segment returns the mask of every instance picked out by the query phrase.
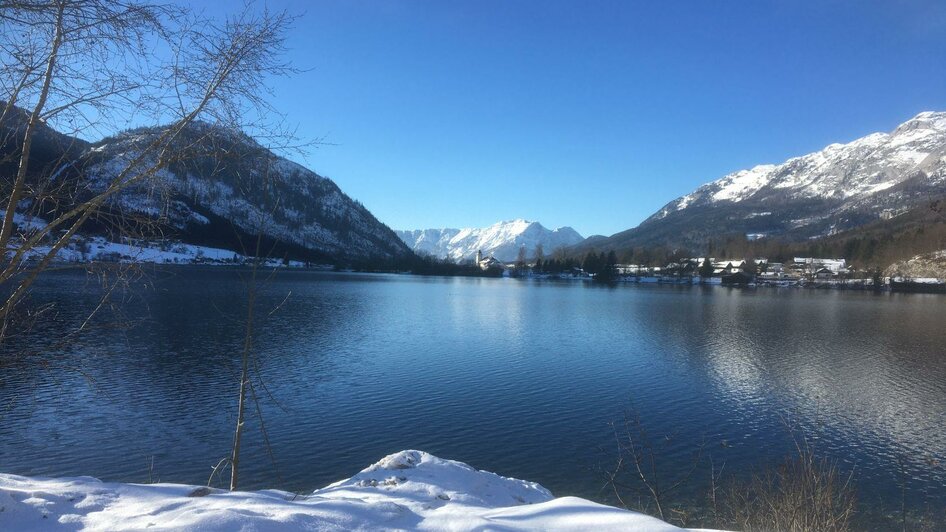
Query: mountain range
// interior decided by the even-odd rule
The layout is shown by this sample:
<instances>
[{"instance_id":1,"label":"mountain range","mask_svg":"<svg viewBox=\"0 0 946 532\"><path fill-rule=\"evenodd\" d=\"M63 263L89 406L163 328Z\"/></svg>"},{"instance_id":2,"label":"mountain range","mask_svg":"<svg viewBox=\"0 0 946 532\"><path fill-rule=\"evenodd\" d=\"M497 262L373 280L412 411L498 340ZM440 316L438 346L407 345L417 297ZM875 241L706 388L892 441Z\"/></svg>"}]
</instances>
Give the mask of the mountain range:
<instances>
[{"instance_id":1,"label":"mountain range","mask_svg":"<svg viewBox=\"0 0 946 532\"><path fill-rule=\"evenodd\" d=\"M334 182L267 149L243 133L199 122L190 124L171 147L184 156L163 169L152 178L111 197L108 210L122 213L122 223L129 219L156 220L173 233L169 236L189 244L218 247L251 254L260 235L264 252L306 260L352 263L395 261L413 257L411 250L385 225L377 220L363 205L344 194ZM43 219L73 202L100 191L161 132L161 128L136 129L90 143L41 125L35 136L31 167L35 170L33 178L38 184L50 175L49 182L70 183L69 190L78 191L43 205L25 205L30 215ZM18 149L14 135L2 135L7 143L0 145L0 155ZM7 130L21 127L25 115L21 112L2 125ZM110 228L92 219L87 230L103 232ZM6 158L4 164L10 166L18 158Z\"/></svg>"},{"instance_id":2,"label":"mountain range","mask_svg":"<svg viewBox=\"0 0 946 532\"><path fill-rule=\"evenodd\" d=\"M570 227L562 227L552 230L547 229L538 222L517 219L509 221L502 221L485 228L400 230L395 232L415 253L458 262L473 259L479 250L485 255L491 255L501 261L508 262L516 260L520 249L524 247L528 257L533 258L537 244L541 244L545 254L550 254L557 249L574 245L581 242L585 239L576 231Z\"/></svg>"},{"instance_id":3,"label":"mountain range","mask_svg":"<svg viewBox=\"0 0 946 532\"><path fill-rule=\"evenodd\" d=\"M172 237L188 244L241 251L260 234L266 251L279 256L336 263L396 262L413 259L413 253L458 261L470 260L480 251L506 262L514 261L523 246L530 258L541 243L546 256L563 247L572 255L613 249L626 256L634 250L661 248L698 255L712 250L720 240L750 242L758 249L788 253L816 252L874 261L877 267L946 248L946 112L922 112L888 133L874 133L845 144L832 144L819 151L777 164L762 165L728 174L666 204L637 227L606 237L584 238L568 226L551 231L537 222L517 219L482 228L392 231L329 179L276 154L243 133L203 123L190 124L173 146L186 155L163 170L147 183L133 187L111 198L111 210L153 221L172 231ZM55 178L42 185L61 195L40 205L23 205L24 213L41 219L101 190L162 128L136 129L90 143L40 124L31 153L32 186L39 186L43 176ZM9 176L15 172L18 131L24 125L25 113L17 111L0 125L0 171ZM108 213L88 223L88 230L102 235L108 231Z\"/></svg>"},{"instance_id":4,"label":"mountain range","mask_svg":"<svg viewBox=\"0 0 946 532\"><path fill-rule=\"evenodd\" d=\"M888 133L874 133L845 144L832 144L817 152L790 159L780 164L767 164L729 174L668 203L638 226L608 237L591 237L575 251L591 249L629 250L641 247L663 246L698 253L705 252L712 241L722 235L740 235L748 240L775 239L784 242L828 241L864 227L897 226L897 219L915 210L925 211L931 203L946 196L946 112L923 112Z\"/></svg>"}]
</instances>

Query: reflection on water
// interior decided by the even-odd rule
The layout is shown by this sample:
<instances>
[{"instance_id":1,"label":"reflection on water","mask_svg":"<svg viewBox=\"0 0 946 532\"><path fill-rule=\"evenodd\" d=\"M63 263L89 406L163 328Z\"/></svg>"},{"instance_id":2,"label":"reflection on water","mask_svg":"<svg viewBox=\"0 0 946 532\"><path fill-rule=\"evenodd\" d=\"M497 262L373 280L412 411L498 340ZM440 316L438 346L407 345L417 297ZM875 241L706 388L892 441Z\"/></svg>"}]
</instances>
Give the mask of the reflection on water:
<instances>
[{"instance_id":1,"label":"reflection on water","mask_svg":"<svg viewBox=\"0 0 946 532\"><path fill-rule=\"evenodd\" d=\"M593 466L606 458L596 450L609 442L609 424L633 403L651 434L678 433L664 458L668 469L689 467L690 453L701 439L728 444L710 447L715 460L738 472L774 462L791 449L784 419L797 424L818 448L853 470L866 507L880 499L899 504L898 462L904 462L910 502L917 508L946 506L946 299L940 296L648 286L603 287L572 283L282 272L266 286L260 306L273 309L291 292L288 302L261 324L257 341L264 392L261 402L276 464L269 462L256 419L249 432L242 476L247 488L275 486L296 490L312 489L349 475L387 453L415 447L509 475L538 481L557 493L607 500ZM6 405L0 425L0 471L38 475L93 475L110 480L147 481L152 458L155 476L165 481L204 483L213 464L226 454L235 415L236 361L243 330L244 288L236 271L179 268L157 275L153 288L140 290L123 310L140 324L127 330L99 329L50 356L48 370L35 365L7 370L0 381L0 404ZM57 317L28 342L34 347L57 337L95 300L97 288L72 273L46 277L36 298L60 302ZM696 495L703 487L696 480L690 491Z\"/></svg>"}]
</instances>

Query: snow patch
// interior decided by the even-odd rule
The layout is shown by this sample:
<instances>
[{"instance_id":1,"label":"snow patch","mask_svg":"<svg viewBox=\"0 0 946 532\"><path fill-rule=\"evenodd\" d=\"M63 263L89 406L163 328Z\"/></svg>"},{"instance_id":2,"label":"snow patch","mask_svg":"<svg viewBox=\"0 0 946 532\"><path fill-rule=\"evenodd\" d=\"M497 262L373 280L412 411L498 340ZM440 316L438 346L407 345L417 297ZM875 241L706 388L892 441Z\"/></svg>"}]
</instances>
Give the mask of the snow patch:
<instances>
[{"instance_id":1,"label":"snow patch","mask_svg":"<svg viewBox=\"0 0 946 532\"><path fill-rule=\"evenodd\" d=\"M741 171L731 174L716 182L720 189L712 195L714 201L728 200L731 201L739 201L756 192L770 180L772 171L777 167L773 165L760 165L751 169Z\"/></svg>"},{"instance_id":2,"label":"snow patch","mask_svg":"<svg viewBox=\"0 0 946 532\"><path fill-rule=\"evenodd\" d=\"M156 242L129 240L122 242L113 242L101 237L86 237L78 236L56 254L55 261L62 263L114 262L138 264L189 264L236 265L249 263L252 259L231 250L188 244L180 242ZM36 246L25 253L25 260L40 260L49 253L52 246L46 244ZM278 258L267 258L264 262L265 266L281 266L300 267L306 265L302 262L293 260L287 264Z\"/></svg>"},{"instance_id":3,"label":"snow patch","mask_svg":"<svg viewBox=\"0 0 946 532\"><path fill-rule=\"evenodd\" d=\"M456 461L442 459L421 451L409 450L389 455L356 475L302 497L283 491L232 492L177 484L148 485L107 483L88 477L53 479L0 474L0 528L7 530L205 530L497 530L613 530L658 532L682 530L655 518L573 497L554 498L548 490L535 483L499 476Z\"/></svg>"}]
</instances>

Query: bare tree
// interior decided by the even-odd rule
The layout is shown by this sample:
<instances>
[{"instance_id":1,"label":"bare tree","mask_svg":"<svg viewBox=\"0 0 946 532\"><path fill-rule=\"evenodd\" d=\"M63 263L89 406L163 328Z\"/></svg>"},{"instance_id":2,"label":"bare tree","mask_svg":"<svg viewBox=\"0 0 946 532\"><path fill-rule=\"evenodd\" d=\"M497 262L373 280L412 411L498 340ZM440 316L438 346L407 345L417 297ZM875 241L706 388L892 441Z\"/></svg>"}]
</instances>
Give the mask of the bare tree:
<instances>
[{"instance_id":1,"label":"bare tree","mask_svg":"<svg viewBox=\"0 0 946 532\"><path fill-rule=\"evenodd\" d=\"M277 270L271 267L268 273L264 271L272 255L272 249L264 249L263 238L267 231L271 218L279 203L276 182L269 166L273 159L267 158L265 169L260 175L251 171L248 176L242 176L248 188L261 188L266 209L260 210L255 220L255 238L250 246L237 234L243 255L250 258L250 273L243 279L246 292L246 303L244 321L245 330L239 361L239 389L237 405L237 415L230 455L219 462L212 472L208 486L224 464L230 467L230 480L229 487L231 491L238 489L241 458L242 440L250 399L255 410L269 457L275 469L276 461L272 452L260 404L258 389L268 392L259 372L259 361L255 347L255 335L262 319L273 315L288 299L291 293L287 293L277 306L262 314L258 301L260 293L272 279Z\"/></svg>"},{"instance_id":2,"label":"bare tree","mask_svg":"<svg viewBox=\"0 0 946 532\"><path fill-rule=\"evenodd\" d=\"M535 247L534 254L534 269L539 273L543 270L544 257L544 251L542 243L538 242Z\"/></svg>"},{"instance_id":3,"label":"bare tree","mask_svg":"<svg viewBox=\"0 0 946 532\"><path fill-rule=\"evenodd\" d=\"M796 440L796 454L785 458L777 467L769 468L754 474L747 482L732 482L726 495L727 524L741 530L754 531L781 530L795 532L812 531L841 532L851 530L851 523L856 511L856 493L852 482L853 474L843 475L835 461L817 457L807 440Z\"/></svg>"},{"instance_id":4,"label":"bare tree","mask_svg":"<svg viewBox=\"0 0 946 532\"><path fill-rule=\"evenodd\" d=\"M659 439L661 443L654 443L642 424L639 412L633 409L624 414L623 424L619 425L612 424L616 460L613 467L603 472L606 487L610 488L620 504L626 508L630 507L628 498L631 494L637 497L636 507L645 512L652 503L657 515L666 521L672 511L678 519L686 517L680 508L670 508L669 499L678 489L687 484L701 461L705 442L700 443L693 455L691 465L686 471L667 478L667 472L662 469L660 463L661 452L659 445L666 445L673 439L673 435L665 435Z\"/></svg>"},{"instance_id":5,"label":"bare tree","mask_svg":"<svg viewBox=\"0 0 946 532\"><path fill-rule=\"evenodd\" d=\"M566 246L557 246L553 251L552 258L558 261L563 262L568 259L568 252Z\"/></svg>"},{"instance_id":6,"label":"bare tree","mask_svg":"<svg viewBox=\"0 0 946 532\"><path fill-rule=\"evenodd\" d=\"M137 214L120 200L125 194L142 193L168 202L166 170L192 159L216 160L231 155L219 142L220 133L248 130L271 147L285 147L289 137L280 126L278 113L267 104L267 79L294 71L280 60L284 36L293 19L285 13L257 10L250 5L223 21L203 19L184 9L143 0L0 0L0 248L0 294L0 346L32 323L40 323L47 308L26 304L32 286L43 272L59 267L59 257L90 223L125 238L161 236L165 212ZM232 490L238 487L239 453L248 396L255 402L265 436L256 390L263 385L250 380L256 362L253 352L259 269L263 261L261 220L247 293L246 330L242 351L237 425L230 457ZM120 146L105 170L96 167L99 147L82 140L133 128L148 134L130 134L106 140ZM120 279L127 279L122 266L90 267L118 272L77 332L84 330L113 294ZM28 357L33 352L24 351L0 357L0 365ZM273 190L267 170L263 189Z\"/></svg>"},{"instance_id":7,"label":"bare tree","mask_svg":"<svg viewBox=\"0 0 946 532\"><path fill-rule=\"evenodd\" d=\"M107 225L121 235L135 235L146 229L160 231L160 219L133 216L115 199L135 188L162 194L161 173L218 129L251 128L257 133L274 132L278 126L267 121L273 110L267 105L266 79L292 71L280 58L284 35L292 19L285 13L254 10L251 5L224 21L204 20L181 8L139 0L0 0L0 145L6 155L0 181L0 248L0 287L5 298L0 305L0 343L16 330L17 315L35 315L32 309L21 307L38 276L56 264L58 256L90 222ZM109 171L93 175L84 164L95 154L81 139L134 126L155 126L154 134L130 140L120 156L110 161ZM183 134L199 123L213 126L197 129L199 139ZM50 143L57 144L57 157L47 158ZM49 125L69 134L60 136Z\"/></svg>"},{"instance_id":8,"label":"bare tree","mask_svg":"<svg viewBox=\"0 0 946 532\"><path fill-rule=\"evenodd\" d=\"M526 250L524 245L520 246L515 264L515 272L516 276L522 275L527 265L527 259Z\"/></svg>"}]
</instances>

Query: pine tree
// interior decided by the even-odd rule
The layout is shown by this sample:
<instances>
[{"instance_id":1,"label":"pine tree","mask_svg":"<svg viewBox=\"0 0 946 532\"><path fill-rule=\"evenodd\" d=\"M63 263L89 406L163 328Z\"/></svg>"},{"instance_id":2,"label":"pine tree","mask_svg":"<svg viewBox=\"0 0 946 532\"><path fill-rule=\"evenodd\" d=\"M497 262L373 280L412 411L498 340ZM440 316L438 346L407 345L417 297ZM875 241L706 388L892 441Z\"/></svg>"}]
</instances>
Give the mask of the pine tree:
<instances>
[{"instance_id":1,"label":"pine tree","mask_svg":"<svg viewBox=\"0 0 946 532\"><path fill-rule=\"evenodd\" d=\"M704 259L699 271L700 278L707 279L713 276L714 270L713 266L708 257Z\"/></svg>"},{"instance_id":2,"label":"pine tree","mask_svg":"<svg viewBox=\"0 0 946 532\"><path fill-rule=\"evenodd\" d=\"M744 260L743 272L748 275L753 276L757 274L758 270L757 265L754 259L750 258Z\"/></svg>"}]
</instances>

